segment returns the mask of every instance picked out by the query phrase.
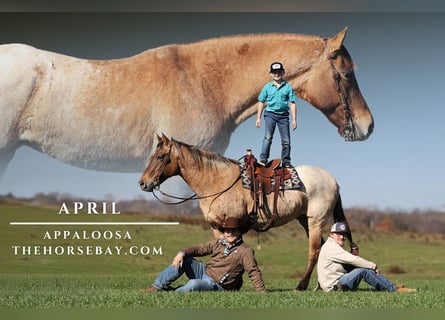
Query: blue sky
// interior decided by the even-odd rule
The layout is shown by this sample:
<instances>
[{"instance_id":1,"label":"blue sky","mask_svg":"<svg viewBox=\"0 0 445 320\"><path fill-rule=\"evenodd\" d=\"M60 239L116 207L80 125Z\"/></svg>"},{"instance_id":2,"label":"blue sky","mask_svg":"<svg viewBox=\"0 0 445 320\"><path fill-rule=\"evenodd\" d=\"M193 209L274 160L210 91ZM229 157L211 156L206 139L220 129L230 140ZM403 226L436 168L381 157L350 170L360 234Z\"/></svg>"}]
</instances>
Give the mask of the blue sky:
<instances>
[{"instance_id":1,"label":"blue sky","mask_svg":"<svg viewBox=\"0 0 445 320\"><path fill-rule=\"evenodd\" d=\"M333 36L347 25L349 29L345 44L358 67L355 72L361 91L372 111L375 121L375 131L365 142L345 142L323 115L301 99L297 100L298 114L298 129L292 133L292 164L309 164L322 167L333 173L340 184L344 207L354 206L411 210L418 209L434 209L445 210L444 164L445 62L443 55L445 51L445 13L253 13L233 14L189 14L163 15L133 14L83 15L83 24L78 24L79 16L57 14L23 18L23 15L1 14L0 43L23 42L45 49L80 57L106 59L128 56L153 47L171 43L188 42L222 35L267 32L289 32ZM0 194L12 193L17 196L32 196L38 192L59 192L81 197L101 197L112 194L116 199L151 198L149 194L141 192L136 182L141 174L104 173L75 168L51 159L45 155L24 147L19 149L0 183ZM264 129L255 127L255 118L250 118L235 131L225 155L236 159L242 156L248 147L258 154ZM271 153L279 157L280 141L276 134Z\"/></svg>"}]
</instances>

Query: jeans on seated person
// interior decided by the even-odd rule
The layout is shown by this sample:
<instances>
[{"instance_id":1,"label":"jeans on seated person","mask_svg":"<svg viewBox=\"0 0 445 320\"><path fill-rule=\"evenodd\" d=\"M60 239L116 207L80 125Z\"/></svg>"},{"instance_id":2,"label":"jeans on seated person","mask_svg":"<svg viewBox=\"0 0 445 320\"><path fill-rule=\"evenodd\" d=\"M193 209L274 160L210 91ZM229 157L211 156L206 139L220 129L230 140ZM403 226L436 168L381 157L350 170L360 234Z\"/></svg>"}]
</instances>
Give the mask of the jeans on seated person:
<instances>
[{"instance_id":1,"label":"jeans on seated person","mask_svg":"<svg viewBox=\"0 0 445 320\"><path fill-rule=\"evenodd\" d=\"M183 264L177 268L170 264L170 265L161 272L152 285L159 289L168 290L171 288L171 284L185 273L190 280L183 286L178 287L175 291L179 292L198 291L223 291L224 289L210 277L205 273L206 265L202 262L200 262L191 257L184 257Z\"/></svg>"},{"instance_id":2,"label":"jeans on seated person","mask_svg":"<svg viewBox=\"0 0 445 320\"><path fill-rule=\"evenodd\" d=\"M396 286L381 274L377 275L375 271L370 269L362 268L356 268L340 277L338 284L339 285L350 290L356 290L358 287L362 279L377 290L382 291L395 291L397 290Z\"/></svg>"}]
</instances>

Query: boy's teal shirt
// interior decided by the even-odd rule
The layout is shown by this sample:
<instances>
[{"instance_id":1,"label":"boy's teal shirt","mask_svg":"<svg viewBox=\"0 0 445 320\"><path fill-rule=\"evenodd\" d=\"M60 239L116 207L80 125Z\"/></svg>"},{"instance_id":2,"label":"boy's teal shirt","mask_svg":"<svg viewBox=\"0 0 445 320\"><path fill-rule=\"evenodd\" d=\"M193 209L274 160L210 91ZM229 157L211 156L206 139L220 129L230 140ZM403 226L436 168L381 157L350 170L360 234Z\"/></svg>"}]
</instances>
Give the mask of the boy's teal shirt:
<instances>
[{"instance_id":1,"label":"boy's teal shirt","mask_svg":"<svg viewBox=\"0 0 445 320\"><path fill-rule=\"evenodd\" d=\"M283 81L279 87L275 86L273 80L264 86L260 93L257 100L266 104L265 110L279 114L283 114L289 112L289 102L296 102L296 97L293 89L287 81Z\"/></svg>"}]
</instances>

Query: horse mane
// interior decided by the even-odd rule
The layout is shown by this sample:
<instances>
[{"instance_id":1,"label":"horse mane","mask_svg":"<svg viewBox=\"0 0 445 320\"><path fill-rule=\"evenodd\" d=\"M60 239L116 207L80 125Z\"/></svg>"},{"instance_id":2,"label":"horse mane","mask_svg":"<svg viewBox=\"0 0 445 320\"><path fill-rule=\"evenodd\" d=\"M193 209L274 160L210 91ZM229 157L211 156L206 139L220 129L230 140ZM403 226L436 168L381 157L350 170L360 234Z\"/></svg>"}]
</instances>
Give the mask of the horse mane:
<instances>
[{"instance_id":1,"label":"horse mane","mask_svg":"<svg viewBox=\"0 0 445 320\"><path fill-rule=\"evenodd\" d=\"M237 161L223 156L214 152L190 145L186 143L178 141L172 138L171 141L179 151L182 157L184 158L183 149L187 150L192 156L194 161L198 166L200 168L208 170L214 168L218 169L218 164L222 164L226 165L237 164Z\"/></svg>"}]
</instances>

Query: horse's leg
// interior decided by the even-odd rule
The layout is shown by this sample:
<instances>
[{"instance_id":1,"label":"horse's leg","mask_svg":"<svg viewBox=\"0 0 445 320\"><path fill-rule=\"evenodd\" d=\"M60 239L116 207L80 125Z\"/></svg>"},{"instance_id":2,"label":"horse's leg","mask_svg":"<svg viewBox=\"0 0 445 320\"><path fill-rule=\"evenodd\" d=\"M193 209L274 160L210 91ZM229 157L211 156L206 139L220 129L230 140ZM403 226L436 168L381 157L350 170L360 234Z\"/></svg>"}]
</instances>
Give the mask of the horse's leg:
<instances>
[{"instance_id":1,"label":"horse's leg","mask_svg":"<svg viewBox=\"0 0 445 320\"><path fill-rule=\"evenodd\" d=\"M324 241L322 235L323 225L311 218L308 219L307 216L300 216L298 219L300 223L305 229L308 236L309 247L308 256L307 266L302 278L296 288L296 290L306 290L309 284L309 281L315 266L318 260L319 253L322 245Z\"/></svg>"},{"instance_id":2,"label":"horse's leg","mask_svg":"<svg viewBox=\"0 0 445 320\"><path fill-rule=\"evenodd\" d=\"M302 216L298 219L300 223L305 229L308 235L309 247L307 266L303 276L296 289L299 290L306 290L308 286L311 275L318 260L319 253L324 242L323 235L323 228L331 216L333 216L335 222L341 221L347 223L342 206L340 194L335 201L334 208L313 206L308 208L308 212L307 216ZM353 245L351 233L347 236ZM329 201L324 201L324 204L332 202ZM358 248L356 248L357 254L358 256ZM325 214L319 214L321 213L327 213Z\"/></svg>"},{"instance_id":3,"label":"horse's leg","mask_svg":"<svg viewBox=\"0 0 445 320\"><path fill-rule=\"evenodd\" d=\"M300 215L297 219L301 225L302 225L306 232L307 237L309 237L309 236L308 219L306 215L304 214L302 215Z\"/></svg>"}]
</instances>

